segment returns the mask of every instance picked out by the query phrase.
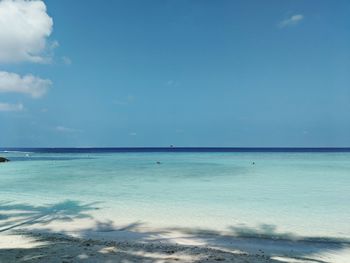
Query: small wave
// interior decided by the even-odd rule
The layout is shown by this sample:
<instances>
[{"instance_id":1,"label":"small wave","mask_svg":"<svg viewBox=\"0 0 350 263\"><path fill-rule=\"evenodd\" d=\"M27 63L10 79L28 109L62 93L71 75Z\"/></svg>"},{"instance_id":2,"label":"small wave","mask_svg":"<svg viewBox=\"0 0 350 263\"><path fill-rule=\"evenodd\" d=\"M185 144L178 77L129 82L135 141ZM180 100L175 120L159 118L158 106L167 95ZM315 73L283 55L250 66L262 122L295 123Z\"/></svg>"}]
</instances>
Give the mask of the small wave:
<instances>
[{"instance_id":1,"label":"small wave","mask_svg":"<svg viewBox=\"0 0 350 263\"><path fill-rule=\"evenodd\" d=\"M33 154L34 152L25 151L21 151L7 150L3 150L5 151L0 151L0 153L18 153L29 154Z\"/></svg>"}]
</instances>

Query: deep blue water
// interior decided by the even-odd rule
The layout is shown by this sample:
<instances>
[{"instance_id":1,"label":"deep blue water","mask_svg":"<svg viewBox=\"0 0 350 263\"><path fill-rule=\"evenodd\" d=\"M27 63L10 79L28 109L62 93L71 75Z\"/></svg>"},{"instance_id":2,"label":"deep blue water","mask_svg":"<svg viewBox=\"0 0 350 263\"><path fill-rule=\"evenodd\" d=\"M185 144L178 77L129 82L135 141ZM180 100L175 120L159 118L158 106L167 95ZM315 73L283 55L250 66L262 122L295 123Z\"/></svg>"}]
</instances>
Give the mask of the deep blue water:
<instances>
[{"instance_id":1,"label":"deep blue water","mask_svg":"<svg viewBox=\"0 0 350 263\"><path fill-rule=\"evenodd\" d=\"M0 148L0 151L18 151L25 152L48 153L120 153L124 152L128 153L133 152L350 152L350 147L320 147L316 148L306 147L108 147L104 148L100 147L94 148L22 148L13 147L9 148Z\"/></svg>"}]
</instances>

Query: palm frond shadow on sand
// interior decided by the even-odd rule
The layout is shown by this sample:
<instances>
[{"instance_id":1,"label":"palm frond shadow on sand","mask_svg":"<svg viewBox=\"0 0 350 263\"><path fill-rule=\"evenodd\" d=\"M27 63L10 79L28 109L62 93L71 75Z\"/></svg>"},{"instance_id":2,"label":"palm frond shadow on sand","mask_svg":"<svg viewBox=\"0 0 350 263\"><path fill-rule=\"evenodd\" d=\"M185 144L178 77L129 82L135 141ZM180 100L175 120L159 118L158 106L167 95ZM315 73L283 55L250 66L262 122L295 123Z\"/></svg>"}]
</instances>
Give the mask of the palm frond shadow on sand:
<instances>
[{"instance_id":1,"label":"palm frond shadow on sand","mask_svg":"<svg viewBox=\"0 0 350 263\"><path fill-rule=\"evenodd\" d=\"M140 231L143 222L135 222L122 226L117 226L111 221L102 222L95 220L90 213L98 208L99 203L89 203L85 204L72 200L62 202L41 206L13 203L0 203L0 234L20 235L32 239L32 247L26 248L0 248L0 262L123 262L215 262L219 261L234 262L267 262L276 263L281 261L274 259L279 257L318 263L329 263L328 259L313 257L317 254L328 253L335 253L344 249L350 249L350 241L330 238L299 238L291 233L280 233L274 225L263 225L253 228L232 226L226 234L208 229L174 228L146 231ZM78 238L74 238L68 233L62 232L56 233L48 228L35 228L36 224L44 225L53 222L70 222L82 218L87 218L94 221L94 226L77 231ZM176 244L168 234L175 231L188 240L201 241L205 246L193 246Z\"/></svg>"},{"instance_id":2,"label":"palm frond shadow on sand","mask_svg":"<svg viewBox=\"0 0 350 263\"><path fill-rule=\"evenodd\" d=\"M98 204L97 202L85 204L81 204L81 203L77 201L67 200L68 201L59 202L55 204L44 205L40 206L35 206L27 204L21 204L9 202L5 203L0 203L0 232L2 232L22 226L26 226L39 223L43 224L47 224L54 221L71 221L78 218L91 218L88 212L92 210L99 209L94 205Z\"/></svg>"}]
</instances>

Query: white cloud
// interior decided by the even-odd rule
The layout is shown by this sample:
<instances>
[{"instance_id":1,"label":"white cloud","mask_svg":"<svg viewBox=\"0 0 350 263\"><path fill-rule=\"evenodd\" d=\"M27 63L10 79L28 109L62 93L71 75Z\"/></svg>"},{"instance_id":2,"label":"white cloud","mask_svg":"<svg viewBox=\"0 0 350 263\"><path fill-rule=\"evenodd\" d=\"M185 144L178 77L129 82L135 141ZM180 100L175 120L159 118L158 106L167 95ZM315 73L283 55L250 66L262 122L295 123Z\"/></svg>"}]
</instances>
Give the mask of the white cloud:
<instances>
[{"instance_id":1,"label":"white cloud","mask_svg":"<svg viewBox=\"0 0 350 263\"><path fill-rule=\"evenodd\" d=\"M62 126L56 126L55 129L57 132L65 132L70 133L77 132L81 132L81 130L79 130L75 129Z\"/></svg>"},{"instance_id":2,"label":"white cloud","mask_svg":"<svg viewBox=\"0 0 350 263\"><path fill-rule=\"evenodd\" d=\"M63 56L62 59L63 63L66 65L71 65L72 64L72 60L68 57L67 56Z\"/></svg>"},{"instance_id":3,"label":"white cloud","mask_svg":"<svg viewBox=\"0 0 350 263\"><path fill-rule=\"evenodd\" d=\"M24 110L24 108L23 104L20 103L16 104L0 103L0 112L3 111L20 111Z\"/></svg>"},{"instance_id":4,"label":"white cloud","mask_svg":"<svg viewBox=\"0 0 350 263\"><path fill-rule=\"evenodd\" d=\"M124 105L128 105L134 102L135 99L133 95L128 95L127 97L119 99L115 99L113 102L114 104L122 106Z\"/></svg>"},{"instance_id":5,"label":"white cloud","mask_svg":"<svg viewBox=\"0 0 350 263\"><path fill-rule=\"evenodd\" d=\"M50 35L52 31L53 21L51 17L47 14L46 6L44 2L40 0L31 1L25 0L0 0L0 63L6 63L26 61L40 63L44 63L49 61L48 53L50 48L57 46L57 42L54 42L53 45L47 45L47 39Z\"/></svg>"},{"instance_id":6,"label":"white cloud","mask_svg":"<svg viewBox=\"0 0 350 263\"><path fill-rule=\"evenodd\" d=\"M165 84L166 86L171 87L178 87L179 86L179 82L175 80L168 80Z\"/></svg>"},{"instance_id":7,"label":"white cloud","mask_svg":"<svg viewBox=\"0 0 350 263\"><path fill-rule=\"evenodd\" d=\"M52 82L48 79L42 79L33 75L29 74L22 76L14 73L10 73L5 71L0 71L0 93L10 92L13 93L21 93L30 95L34 98L38 98L44 95L51 86Z\"/></svg>"},{"instance_id":8,"label":"white cloud","mask_svg":"<svg viewBox=\"0 0 350 263\"><path fill-rule=\"evenodd\" d=\"M171 86L176 82L173 80L168 80L166 83L166 85Z\"/></svg>"},{"instance_id":9,"label":"white cloud","mask_svg":"<svg viewBox=\"0 0 350 263\"><path fill-rule=\"evenodd\" d=\"M279 23L279 27L283 28L284 27L297 25L299 23L304 19L304 16L300 14L295 14L284 20Z\"/></svg>"}]
</instances>

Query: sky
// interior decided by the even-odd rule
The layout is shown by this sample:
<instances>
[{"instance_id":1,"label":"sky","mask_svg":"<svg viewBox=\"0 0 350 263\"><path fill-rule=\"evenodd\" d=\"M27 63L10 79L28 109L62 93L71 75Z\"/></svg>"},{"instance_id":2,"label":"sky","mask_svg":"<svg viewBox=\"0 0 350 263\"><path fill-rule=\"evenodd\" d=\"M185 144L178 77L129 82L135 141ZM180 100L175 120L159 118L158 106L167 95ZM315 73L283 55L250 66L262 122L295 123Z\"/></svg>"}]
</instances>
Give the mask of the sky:
<instances>
[{"instance_id":1,"label":"sky","mask_svg":"<svg viewBox=\"0 0 350 263\"><path fill-rule=\"evenodd\" d=\"M312 0L222 1L200 0L121 0L111 1L81 0L48 0L44 1L0 0L0 145L4 147L136 147L158 146L277 147L350 147L350 1Z\"/></svg>"}]
</instances>

